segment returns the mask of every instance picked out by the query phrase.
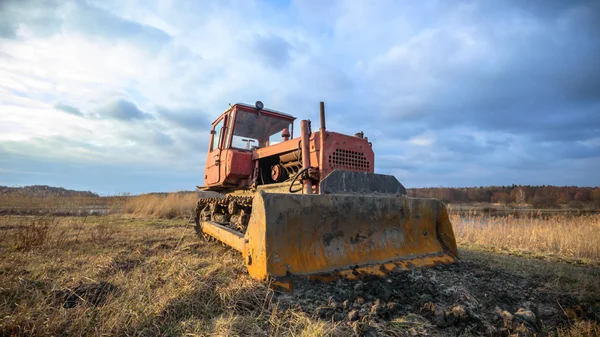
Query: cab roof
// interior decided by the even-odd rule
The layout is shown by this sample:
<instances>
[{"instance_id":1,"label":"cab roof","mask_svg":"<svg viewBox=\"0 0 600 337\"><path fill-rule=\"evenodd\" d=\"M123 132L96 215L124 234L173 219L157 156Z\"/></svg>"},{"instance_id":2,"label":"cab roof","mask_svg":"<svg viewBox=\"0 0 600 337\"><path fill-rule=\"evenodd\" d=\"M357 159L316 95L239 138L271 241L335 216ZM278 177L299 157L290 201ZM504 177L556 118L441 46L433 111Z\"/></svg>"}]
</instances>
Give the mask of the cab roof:
<instances>
[{"instance_id":1,"label":"cab roof","mask_svg":"<svg viewBox=\"0 0 600 337\"><path fill-rule=\"evenodd\" d=\"M279 111L271 109L265 108L263 108L262 111L266 111L271 113L278 114L284 117L287 117L293 120L294 120L297 118L289 114ZM256 108L255 106L244 103L238 102L239 103L235 103L234 106L239 106L243 107L247 109L256 110Z\"/></svg>"}]
</instances>

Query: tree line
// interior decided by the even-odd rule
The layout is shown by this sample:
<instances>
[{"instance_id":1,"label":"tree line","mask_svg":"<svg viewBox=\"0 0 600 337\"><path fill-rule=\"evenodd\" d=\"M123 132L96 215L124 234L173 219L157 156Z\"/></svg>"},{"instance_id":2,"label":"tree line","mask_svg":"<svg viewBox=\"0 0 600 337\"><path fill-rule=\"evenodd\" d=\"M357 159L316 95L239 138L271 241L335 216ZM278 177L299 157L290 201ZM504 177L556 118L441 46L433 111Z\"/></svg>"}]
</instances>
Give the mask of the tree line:
<instances>
[{"instance_id":1,"label":"tree line","mask_svg":"<svg viewBox=\"0 0 600 337\"><path fill-rule=\"evenodd\" d=\"M413 188L407 189L409 197L434 198L450 203L489 203L512 204L528 204L537 207L557 207L565 205L571 207L600 207L600 187L555 186L548 186L513 185L509 186L468 187L458 188L447 187L425 188Z\"/></svg>"},{"instance_id":2,"label":"tree line","mask_svg":"<svg viewBox=\"0 0 600 337\"><path fill-rule=\"evenodd\" d=\"M32 186L14 187L4 186L0 186L0 196L7 195L17 195L31 197L89 197L98 198L99 195L90 191L80 191L44 185L30 185Z\"/></svg>"}]
</instances>

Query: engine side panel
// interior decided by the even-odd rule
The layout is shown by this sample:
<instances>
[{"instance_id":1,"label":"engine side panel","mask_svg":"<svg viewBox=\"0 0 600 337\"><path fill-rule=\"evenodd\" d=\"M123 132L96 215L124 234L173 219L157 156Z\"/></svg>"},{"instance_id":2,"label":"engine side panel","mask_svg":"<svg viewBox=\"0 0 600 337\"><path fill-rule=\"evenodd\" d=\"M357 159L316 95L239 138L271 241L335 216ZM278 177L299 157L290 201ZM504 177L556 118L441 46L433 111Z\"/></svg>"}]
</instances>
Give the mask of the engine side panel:
<instances>
[{"instance_id":1,"label":"engine side panel","mask_svg":"<svg viewBox=\"0 0 600 337\"><path fill-rule=\"evenodd\" d=\"M224 182L231 184L236 184L241 183L243 179L248 182L253 172L253 162L252 158L253 154L252 152L241 151L232 149L230 149L225 151L227 152L224 165L225 177Z\"/></svg>"},{"instance_id":2,"label":"engine side panel","mask_svg":"<svg viewBox=\"0 0 600 337\"><path fill-rule=\"evenodd\" d=\"M325 138L323 149L323 165L321 165L321 175L322 179L336 169L358 172L374 172L374 152L366 139L332 132L327 132Z\"/></svg>"}]
</instances>

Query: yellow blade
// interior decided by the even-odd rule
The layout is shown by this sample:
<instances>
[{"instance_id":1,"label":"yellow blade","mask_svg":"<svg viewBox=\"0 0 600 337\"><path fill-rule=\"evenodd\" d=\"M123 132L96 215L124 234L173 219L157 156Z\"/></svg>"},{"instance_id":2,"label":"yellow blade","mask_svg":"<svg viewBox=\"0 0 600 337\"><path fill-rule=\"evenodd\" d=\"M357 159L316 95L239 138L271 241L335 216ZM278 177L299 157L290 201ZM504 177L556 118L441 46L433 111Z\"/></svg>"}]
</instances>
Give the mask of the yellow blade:
<instances>
[{"instance_id":1,"label":"yellow blade","mask_svg":"<svg viewBox=\"0 0 600 337\"><path fill-rule=\"evenodd\" d=\"M419 199L380 194L366 195L298 195L259 192L254 198L251 218L245 237L246 244L243 251L250 274L257 279L264 279L269 276L277 277L289 274L302 275L330 275L354 278L364 274L384 274L396 268L405 268L455 262L458 254L452 227L445 207L440 201L433 199Z\"/></svg>"}]
</instances>

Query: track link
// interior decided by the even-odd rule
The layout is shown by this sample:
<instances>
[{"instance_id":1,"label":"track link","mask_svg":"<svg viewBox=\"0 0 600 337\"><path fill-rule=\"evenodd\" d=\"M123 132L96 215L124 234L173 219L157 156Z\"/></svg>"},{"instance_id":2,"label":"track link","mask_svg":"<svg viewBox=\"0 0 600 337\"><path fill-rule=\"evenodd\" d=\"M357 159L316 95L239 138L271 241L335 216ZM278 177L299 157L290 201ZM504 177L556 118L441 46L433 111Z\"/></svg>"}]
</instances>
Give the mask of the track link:
<instances>
[{"instance_id":1,"label":"track link","mask_svg":"<svg viewBox=\"0 0 600 337\"><path fill-rule=\"evenodd\" d=\"M226 195L225 197L219 198L203 198L199 199L197 205L195 213L195 228L198 236L205 238L210 237L202 232L202 221L212 221L244 234L247 228L252 206L253 196L244 196Z\"/></svg>"}]
</instances>

